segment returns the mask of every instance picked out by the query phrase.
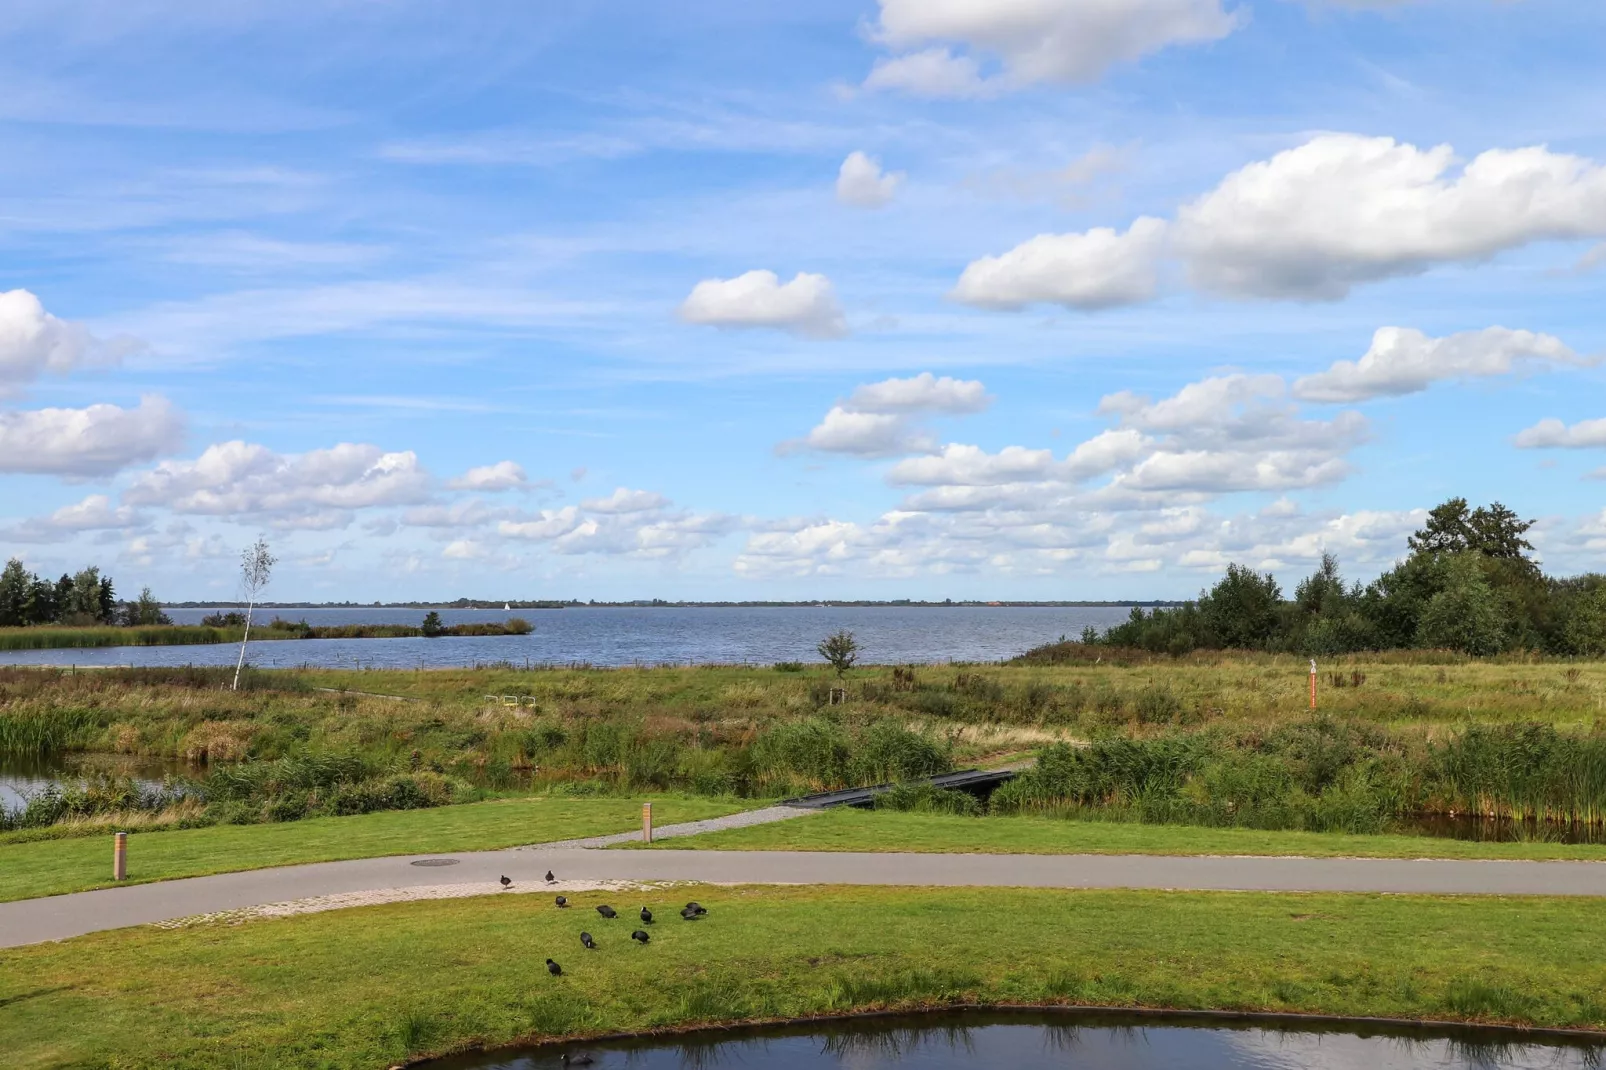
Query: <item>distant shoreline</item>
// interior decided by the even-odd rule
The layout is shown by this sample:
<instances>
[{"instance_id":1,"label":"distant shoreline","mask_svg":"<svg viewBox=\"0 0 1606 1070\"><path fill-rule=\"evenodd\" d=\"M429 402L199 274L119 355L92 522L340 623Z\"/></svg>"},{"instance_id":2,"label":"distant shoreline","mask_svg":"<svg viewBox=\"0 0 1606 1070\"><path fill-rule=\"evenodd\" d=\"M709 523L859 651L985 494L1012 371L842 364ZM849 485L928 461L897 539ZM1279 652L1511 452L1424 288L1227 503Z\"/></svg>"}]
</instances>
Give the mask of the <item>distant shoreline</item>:
<instances>
[{"instance_id":1,"label":"distant shoreline","mask_svg":"<svg viewBox=\"0 0 1606 1070\"><path fill-rule=\"evenodd\" d=\"M328 609L511 610L614 608L1033 608L1172 608L1186 603L1173 600L1044 601L982 601L978 600L928 601L903 600L877 601L827 600L802 601L680 601L646 600L614 602L580 601L459 600L448 602L359 603L355 602L257 602L255 608L261 610ZM246 603L221 601L163 602L163 609L245 609Z\"/></svg>"}]
</instances>

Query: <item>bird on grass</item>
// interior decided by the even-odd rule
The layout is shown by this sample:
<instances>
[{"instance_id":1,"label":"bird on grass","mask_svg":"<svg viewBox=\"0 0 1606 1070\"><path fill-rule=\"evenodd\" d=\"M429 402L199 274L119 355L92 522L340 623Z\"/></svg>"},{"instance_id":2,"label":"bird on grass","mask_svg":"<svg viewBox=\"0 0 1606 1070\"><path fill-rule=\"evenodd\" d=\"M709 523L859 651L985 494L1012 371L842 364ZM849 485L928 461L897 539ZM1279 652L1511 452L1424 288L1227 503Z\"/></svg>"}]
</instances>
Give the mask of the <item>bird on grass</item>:
<instances>
[{"instance_id":1,"label":"bird on grass","mask_svg":"<svg viewBox=\"0 0 1606 1070\"><path fill-rule=\"evenodd\" d=\"M631 933L631 938L643 945L647 944L650 938L647 932L638 929Z\"/></svg>"},{"instance_id":2,"label":"bird on grass","mask_svg":"<svg viewBox=\"0 0 1606 1070\"><path fill-rule=\"evenodd\" d=\"M594 940L589 932L581 932L580 937L582 945L589 950L596 950L596 945Z\"/></svg>"},{"instance_id":3,"label":"bird on grass","mask_svg":"<svg viewBox=\"0 0 1606 1070\"><path fill-rule=\"evenodd\" d=\"M642 922L649 925L653 923L653 916L651 911L644 906L640 911L640 917Z\"/></svg>"},{"instance_id":4,"label":"bird on grass","mask_svg":"<svg viewBox=\"0 0 1606 1070\"><path fill-rule=\"evenodd\" d=\"M508 888L513 884L512 880L505 875L502 875L499 879L500 884L504 889Z\"/></svg>"},{"instance_id":5,"label":"bird on grass","mask_svg":"<svg viewBox=\"0 0 1606 1070\"><path fill-rule=\"evenodd\" d=\"M568 907L568 902L565 896L561 895L558 895L555 900L556 906L561 909Z\"/></svg>"},{"instance_id":6,"label":"bird on grass","mask_svg":"<svg viewBox=\"0 0 1606 1070\"><path fill-rule=\"evenodd\" d=\"M695 901L692 901L687 904L682 913L690 913L697 916L706 915L708 910Z\"/></svg>"},{"instance_id":7,"label":"bird on grass","mask_svg":"<svg viewBox=\"0 0 1606 1070\"><path fill-rule=\"evenodd\" d=\"M596 907L597 912L605 919L613 919L617 917L617 913L611 906L604 904Z\"/></svg>"},{"instance_id":8,"label":"bird on grass","mask_svg":"<svg viewBox=\"0 0 1606 1070\"><path fill-rule=\"evenodd\" d=\"M548 883L552 883L556 881L554 873L550 870L545 875L545 881Z\"/></svg>"},{"instance_id":9,"label":"bird on grass","mask_svg":"<svg viewBox=\"0 0 1606 1070\"><path fill-rule=\"evenodd\" d=\"M700 920L702 914L689 907L680 911L680 915L684 920L693 921Z\"/></svg>"},{"instance_id":10,"label":"bird on grass","mask_svg":"<svg viewBox=\"0 0 1606 1070\"><path fill-rule=\"evenodd\" d=\"M548 973L554 977L562 975L562 969L559 964L550 958L545 959Z\"/></svg>"}]
</instances>

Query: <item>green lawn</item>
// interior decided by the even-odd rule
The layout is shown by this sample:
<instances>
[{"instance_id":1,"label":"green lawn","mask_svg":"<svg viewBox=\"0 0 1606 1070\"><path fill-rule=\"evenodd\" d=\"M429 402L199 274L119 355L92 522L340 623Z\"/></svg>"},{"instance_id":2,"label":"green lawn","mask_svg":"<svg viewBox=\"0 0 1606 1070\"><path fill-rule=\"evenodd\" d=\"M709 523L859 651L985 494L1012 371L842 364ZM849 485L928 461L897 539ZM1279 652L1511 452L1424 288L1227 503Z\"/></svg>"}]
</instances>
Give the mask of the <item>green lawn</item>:
<instances>
[{"instance_id":1,"label":"green lawn","mask_svg":"<svg viewBox=\"0 0 1606 1070\"><path fill-rule=\"evenodd\" d=\"M881 851L929 853L1251 855L1350 857L1581 860L1606 862L1606 845L1571 845L1540 843L1484 843L1419 836L1376 836L1128 824L1027 817L968 817L837 808L810 818L712 833L663 842L652 849Z\"/></svg>"},{"instance_id":2,"label":"green lawn","mask_svg":"<svg viewBox=\"0 0 1606 1070\"><path fill-rule=\"evenodd\" d=\"M693 1023L804 1016L860 1008L989 1002L1276 1010L1606 1028L1606 900L974 889L706 888L660 894L649 901L666 915L646 948L628 941L632 921L602 922L589 907L606 899L631 909L643 896L595 893L573 895L576 909L560 913L545 897L512 896L402 904L175 931L140 928L0 952L0 1043L8 1067L382 1068L408 1057L478 1042L497 1045L521 1038L599 1034ZM685 924L668 909L694 894L711 909L705 921ZM576 936L583 927L597 934L599 951L582 951ZM549 955L561 961L566 975L551 979L541 964Z\"/></svg>"},{"instance_id":3,"label":"green lawn","mask_svg":"<svg viewBox=\"0 0 1606 1070\"><path fill-rule=\"evenodd\" d=\"M142 882L294 864L412 853L501 849L531 843L620 832L640 827L641 799L537 797L261 825L228 826L130 834L128 851L130 881ZM0 845L0 902L77 891L111 885L112 836L108 835ZM661 825L721 816L744 808L737 801L653 795L655 823Z\"/></svg>"}]
</instances>

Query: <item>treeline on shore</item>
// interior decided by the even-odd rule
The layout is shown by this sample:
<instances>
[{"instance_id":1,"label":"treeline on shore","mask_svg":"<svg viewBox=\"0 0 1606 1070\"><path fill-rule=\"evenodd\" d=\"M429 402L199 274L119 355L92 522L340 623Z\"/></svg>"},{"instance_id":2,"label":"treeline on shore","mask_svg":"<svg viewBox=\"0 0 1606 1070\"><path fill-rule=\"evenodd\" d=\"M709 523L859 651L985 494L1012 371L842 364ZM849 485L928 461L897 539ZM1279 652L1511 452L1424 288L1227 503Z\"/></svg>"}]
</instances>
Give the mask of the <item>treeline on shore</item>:
<instances>
[{"instance_id":1,"label":"treeline on shore","mask_svg":"<svg viewBox=\"0 0 1606 1070\"><path fill-rule=\"evenodd\" d=\"M11 558L0 572L0 629L51 625L79 627L113 626L130 628L171 625L172 621L147 586L134 601L119 601L112 578L92 566L52 581L28 570L20 559Z\"/></svg>"},{"instance_id":2,"label":"treeline on shore","mask_svg":"<svg viewBox=\"0 0 1606 1070\"><path fill-rule=\"evenodd\" d=\"M1474 509L1458 497L1431 510L1426 525L1408 539L1408 557L1368 584L1344 582L1336 555L1324 554L1318 570L1300 582L1289 600L1273 576L1239 564L1229 565L1225 576L1195 601L1171 609L1133 610L1129 620L1104 632L1086 629L1078 643L1064 641L1031 651L1026 660L1042 663L1082 660L1090 647L1126 648L1176 655L1199 650L1249 650L1317 656L1412 648L1444 649L1478 657L1518 651L1584 657L1606 655L1606 575L1588 574L1565 578L1546 576L1530 556L1534 546L1524 536L1533 525L1499 503Z\"/></svg>"},{"instance_id":3,"label":"treeline on shore","mask_svg":"<svg viewBox=\"0 0 1606 1070\"><path fill-rule=\"evenodd\" d=\"M202 645L240 642L245 635L245 614L233 611L207 615L199 625L125 626L40 626L0 629L0 650L74 649L137 646ZM355 639L524 635L534 630L528 621L515 617L502 622L473 622L446 626L436 613L429 613L419 625L358 623L325 625L280 619L252 623L250 640Z\"/></svg>"}]
</instances>

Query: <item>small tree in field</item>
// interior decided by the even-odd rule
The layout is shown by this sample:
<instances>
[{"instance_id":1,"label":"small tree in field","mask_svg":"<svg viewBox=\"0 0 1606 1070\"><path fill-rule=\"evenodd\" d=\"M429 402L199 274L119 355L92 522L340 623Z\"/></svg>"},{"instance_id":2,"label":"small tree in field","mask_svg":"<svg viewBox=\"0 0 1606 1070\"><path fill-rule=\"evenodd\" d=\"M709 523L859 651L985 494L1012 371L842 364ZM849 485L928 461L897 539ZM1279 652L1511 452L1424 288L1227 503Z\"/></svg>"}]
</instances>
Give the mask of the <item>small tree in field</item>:
<instances>
[{"instance_id":1,"label":"small tree in field","mask_svg":"<svg viewBox=\"0 0 1606 1070\"><path fill-rule=\"evenodd\" d=\"M238 691L240 676L243 666L254 604L257 597L270 581L272 569L276 561L263 537L259 536L254 544L241 553L241 580L248 599L248 606L245 618L245 626L232 689Z\"/></svg>"},{"instance_id":2,"label":"small tree in field","mask_svg":"<svg viewBox=\"0 0 1606 1070\"><path fill-rule=\"evenodd\" d=\"M820 656L830 664L840 679L854 665L858 658L859 648L852 633L844 630L829 636L818 645L817 649Z\"/></svg>"}]
</instances>

